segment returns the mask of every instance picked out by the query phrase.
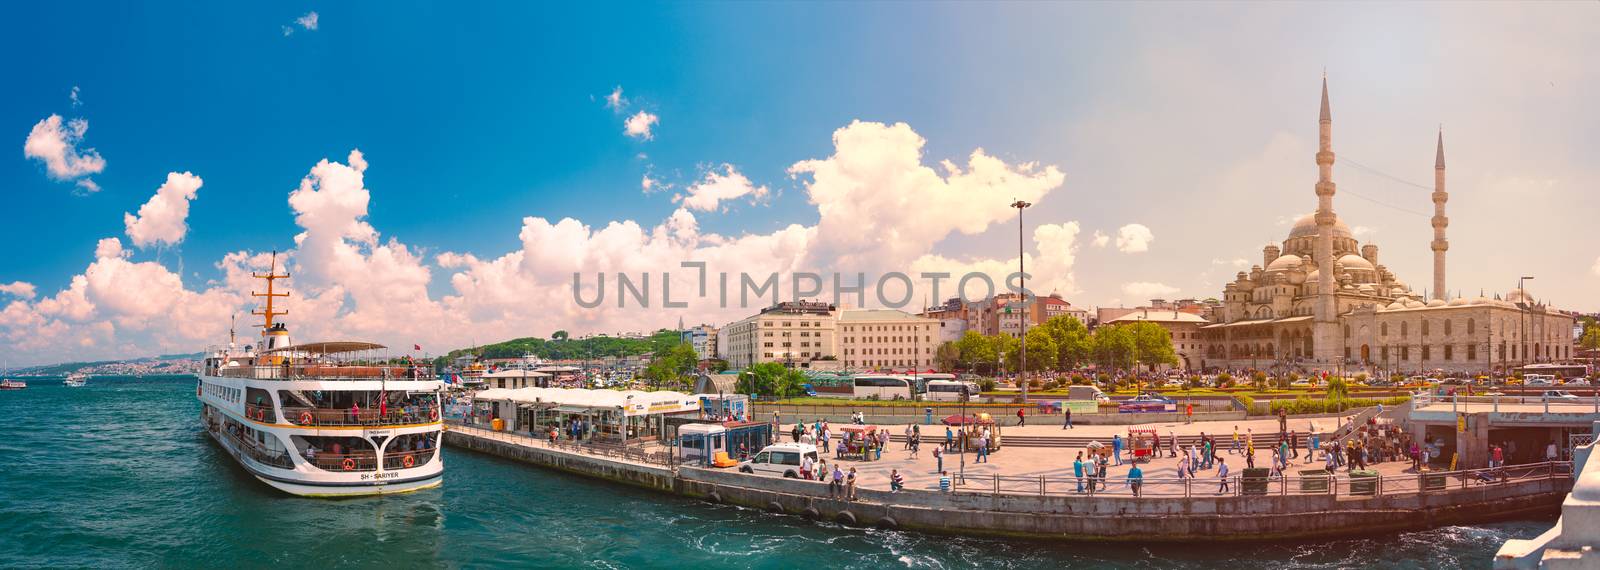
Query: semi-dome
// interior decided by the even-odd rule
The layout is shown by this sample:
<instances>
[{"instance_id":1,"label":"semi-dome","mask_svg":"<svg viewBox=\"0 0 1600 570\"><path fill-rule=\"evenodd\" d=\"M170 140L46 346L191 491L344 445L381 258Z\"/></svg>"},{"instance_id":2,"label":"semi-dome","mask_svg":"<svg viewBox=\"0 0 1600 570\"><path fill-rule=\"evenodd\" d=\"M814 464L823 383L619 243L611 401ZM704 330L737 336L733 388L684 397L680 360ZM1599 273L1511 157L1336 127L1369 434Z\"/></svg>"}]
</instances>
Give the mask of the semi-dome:
<instances>
[{"instance_id":1,"label":"semi-dome","mask_svg":"<svg viewBox=\"0 0 1600 570\"><path fill-rule=\"evenodd\" d=\"M1268 271L1285 271L1297 268L1302 264L1302 257L1292 254L1286 254L1278 257L1271 262L1266 269Z\"/></svg>"},{"instance_id":2,"label":"semi-dome","mask_svg":"<svg viewBox=\"0 0 1600 570\"><path fill-rule=\"evenodd\" d=\"M1318 228L1313 213L1303 215L1295 221L1289 235L1289 239L1318 235ZM1333 237L1340 238L1353 238L1353 234L1349 226L1336 217L1333 229Z\"/></svg>"}]
</instances>

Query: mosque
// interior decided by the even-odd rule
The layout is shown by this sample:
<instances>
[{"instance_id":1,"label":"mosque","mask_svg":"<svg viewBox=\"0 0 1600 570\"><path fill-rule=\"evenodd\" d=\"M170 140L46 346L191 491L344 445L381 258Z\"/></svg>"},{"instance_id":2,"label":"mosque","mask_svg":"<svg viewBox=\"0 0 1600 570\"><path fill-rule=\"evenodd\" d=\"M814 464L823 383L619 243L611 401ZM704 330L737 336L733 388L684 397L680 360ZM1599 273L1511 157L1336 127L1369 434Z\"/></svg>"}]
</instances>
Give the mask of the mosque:
<instances>
[{"instance_id":1,"label":"mosque","mask_svg":"<svg viewBox=\"0 0 1600 570\"><path fill-rule=\"evenodd\" d=\"M1513 369L1524 364L1567 361L1572 358L1574 317L1537 302L1520 287L1504 295L1449 298L1446 283L1447 228L1444 148L1441 131L1436 148L1432 227L1433 276L1430 299L1420 295L1381 263L1377 244L1359 244L1349 226L1332 210L1336 187L1331 175L1335 157L1331 145L1332 124L1326 78L1323 79L1319 126L1317 210L1298 219L1283 242L1264 247L1261 262L1225 286L1222 307L1214 313L1215 323L1199 328L1199 355L1183 355L1187 366L1208 369L1398 372L1408 374L1438 372L1474 374Z\"/></svg>"}]
</instances>

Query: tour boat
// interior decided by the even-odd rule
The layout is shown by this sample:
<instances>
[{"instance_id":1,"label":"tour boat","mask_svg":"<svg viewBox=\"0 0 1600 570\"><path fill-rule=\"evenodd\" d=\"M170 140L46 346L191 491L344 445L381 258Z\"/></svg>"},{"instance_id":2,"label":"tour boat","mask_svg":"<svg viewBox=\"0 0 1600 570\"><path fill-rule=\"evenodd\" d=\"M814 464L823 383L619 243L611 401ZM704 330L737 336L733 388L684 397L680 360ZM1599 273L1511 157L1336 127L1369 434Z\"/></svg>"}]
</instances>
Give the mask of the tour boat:
<instances>
[{"instance_id":1,"label":"tour boat","mask_svg":"<svg viewBox=\"0 0 1600 570\"><path fill-rule=\"evenodd\" d=\"M275 254L271 272L253 275L266 283L264 308L251 312L264 318L260 342L239 347L231 338L227 347L207 352L196 389L204 428L249 474L277 489L299 496L336 497L401 493L434 487L442 483L440 394L444 386L429 367L389 357L381 344L347 341L292 344L286 324L274 320L288 311L274 311L274 299L289 294L275 291L273 282L289 275L276 273Z\"/></svg>"},{"instance_id":2,"label":"tour boat","mask_svg":"<svg viewBox=\"0 0 1600 570\"><path fill-rule=\"evenodd\" d=\"M84 387L87 382L87 375L80 373L72 373L67 376L63 382L66 387Z\"/></svg>"},{"instance_id":3,"label":"tour boat","mask_svg":"<svg viewBox=\"0 0 1600 570\"><path fill-rule=\"evenodd\" d=\"M6 379L4 380L0 380L0 390L8 391L11 390L21 390L26 388L26 383L21 381Z\"/></svg>"}]
</instances>

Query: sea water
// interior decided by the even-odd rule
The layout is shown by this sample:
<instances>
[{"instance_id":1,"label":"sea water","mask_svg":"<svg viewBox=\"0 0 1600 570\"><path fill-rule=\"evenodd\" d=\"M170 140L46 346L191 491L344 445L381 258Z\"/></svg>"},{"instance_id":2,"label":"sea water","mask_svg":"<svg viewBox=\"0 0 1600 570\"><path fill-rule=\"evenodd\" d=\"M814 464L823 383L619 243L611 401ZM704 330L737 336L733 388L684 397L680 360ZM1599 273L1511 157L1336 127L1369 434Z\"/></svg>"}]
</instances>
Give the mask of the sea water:
<instances>
[{"instance_id":1,"label":"sea water","mask_svg":"<svg viewBox=\"0 0 1600 570\"><path fill-rule=\"evenodd\" d=\"M335 500L294 498L247 476L200 428L193 378L93 378L85 389L39 380L26 390L0 393L0 567L186 568L467 567L652 568L1262 568L1486 568L1505 539L1532 537L1555 521L1529 520L1330 541L1192 545L1009 541L854 528L691 500L573 476L445 447L446 476L442 487L399 496Z\"/></svg>"}]
</instances>

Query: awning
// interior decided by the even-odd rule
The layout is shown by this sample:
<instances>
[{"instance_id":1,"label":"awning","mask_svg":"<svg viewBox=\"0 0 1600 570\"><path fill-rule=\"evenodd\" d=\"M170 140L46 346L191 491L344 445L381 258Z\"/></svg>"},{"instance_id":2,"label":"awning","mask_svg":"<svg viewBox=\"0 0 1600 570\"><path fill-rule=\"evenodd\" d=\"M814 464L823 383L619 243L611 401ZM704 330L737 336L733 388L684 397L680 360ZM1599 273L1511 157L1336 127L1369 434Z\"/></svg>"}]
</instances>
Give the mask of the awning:
<instances>
[{"instance_id":1,"label":"awning","mask_svg":"<svg viewBox=\"0 0 1600 570\"><path fill-rule=\"evenodd\" d=\"M554 407L554 411L560 413L567 413L571 414L576 413L581 414L590 412L593 408L579 406L567 405Z\"/></svg>"}]
</instances>

